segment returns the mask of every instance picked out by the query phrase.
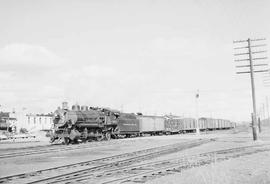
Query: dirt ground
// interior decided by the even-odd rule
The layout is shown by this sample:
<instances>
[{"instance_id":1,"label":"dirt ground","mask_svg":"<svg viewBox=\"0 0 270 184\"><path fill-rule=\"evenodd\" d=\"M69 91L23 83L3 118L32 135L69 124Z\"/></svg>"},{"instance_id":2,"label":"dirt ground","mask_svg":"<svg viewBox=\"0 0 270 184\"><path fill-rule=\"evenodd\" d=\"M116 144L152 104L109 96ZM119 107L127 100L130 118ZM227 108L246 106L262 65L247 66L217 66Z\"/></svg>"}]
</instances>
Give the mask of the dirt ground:
<instances>
[{"instance_id":1,"label":"dirt ground","mask_svg":"<svg viewBox=\"0 0 270 184\"><path fill-rule=\"evenodd\" d=\"M266 184L270 183L270 152L264 153L259 153L255 155L241 157L236 159L231 159L223 162L215 163L209 165L191 169L190 170L186 170L180 173L175 174L162 177L148 182L149 183L159 183L174 184L172 183L184 184L188 183L193 184Z\"/></svg>"},{"instance_id":2,"label":"dirt ground","mask_svg":"<svg viewBox=\"0 0 270 184\"><path fill-rule=\"evenodd\" d=\"M249 184L270 184L270 152L263 152L231 159L225 161L210 163L212 164L207 165L184 170L178 173L174 173L148 181L145 183L154 184L175 184L173 183L182 184ZM250 131L244 130L235 134L228 134L228 137L224 137L210 144L204 145L169 156L171 157L175 157L186 154L186 155L191 154L205 152L215 150L224 149L249 145L268 144L270 143L270 129L266 128L259 136L259 140L255 142L252 139L252 135Z\"/></svg>"},{"instance_id":3,"label":"dirt ground","mask_svg":"<svg viewBox=\"0 0 270 184\"><path fill-rule=\"evenodd\" d=\"M179 152L152 159L151 161L167 159L218 150L258 144L270 144L270 128L265 128L259 136L259 141L253 142L250 128L241 127L234 130L227 130L204 133L199 135L191 134L164 136L144 137L116 140L112 140L108 142L101 142L99 146L91 146L92 143L88 143L89 147L78 150L33 155L22 157L16 157L8 159L2 159L0 163L0 177L16 174L68 164L119 154L139 150L165 145L187 141L187 140L211 138L215 140L206 144ZM184 170L180 172L173 173L146 181L146 183L163 183L168 183L215 184L236 184L270 183L270 152L263 152L231 159L224 161L211 163L211 164ZM41 139L34 142L23 143L0 144L0 155L5 149L14 148L25 147L29 146L48 145L47 139Z\"/></svg>"}]
</instances>

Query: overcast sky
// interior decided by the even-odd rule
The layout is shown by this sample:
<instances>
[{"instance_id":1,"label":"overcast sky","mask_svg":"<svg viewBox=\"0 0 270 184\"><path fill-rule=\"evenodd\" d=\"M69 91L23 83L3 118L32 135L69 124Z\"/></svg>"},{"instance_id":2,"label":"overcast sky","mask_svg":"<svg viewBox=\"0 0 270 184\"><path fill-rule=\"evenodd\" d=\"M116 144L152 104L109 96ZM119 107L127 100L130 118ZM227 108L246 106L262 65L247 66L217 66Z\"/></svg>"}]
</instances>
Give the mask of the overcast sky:
<instances>
[{"instance_id":1,"label":"overcast sky","mask_svg":"<svg viewBox=\"0 0 270 184\"><path fill-rule=\"evenodd\" d=\"M267 50L269 50L270 30L270 1L266 0L180 0L159 1L151 0L124 0L120 1L112 0L31 0L0 0L0 110L10 110L14 108L19 112L24 106L29 111L39 113L54 111L65 100L71 105L75 103L92 106L104 106L131 112L140 112L161 115L170 113L187 116L195 116L195 95L198 88L200 92L199 103L199 115L236 120L248 120L252 111L250 83L249 75L236 75L234 59L233 40L252 38L268 38L264 43L268 44ZM256 74L257 100L257 106L259 111L268 94L270 101L270 87L263 87L263 78L261 74Z\"/></svg>"}]
</instances>

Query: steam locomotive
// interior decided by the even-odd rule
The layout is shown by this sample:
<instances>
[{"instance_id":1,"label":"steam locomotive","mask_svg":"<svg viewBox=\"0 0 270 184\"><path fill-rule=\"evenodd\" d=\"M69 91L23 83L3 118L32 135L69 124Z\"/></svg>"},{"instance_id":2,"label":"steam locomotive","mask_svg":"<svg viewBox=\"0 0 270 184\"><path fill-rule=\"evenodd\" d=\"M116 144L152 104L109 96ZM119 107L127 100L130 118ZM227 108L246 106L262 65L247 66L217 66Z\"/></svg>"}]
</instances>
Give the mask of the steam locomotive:
<instances>
[{"instance_id":1,"label":"steam locomotive","mask_svg":"<svg viewBox=\"0 0 270 184\"><path fill-rule=\"evenodd\" d=\"M109 140L112 138L136 136L140 136L146 134L155 135L194 132L198 127L201 131L208 130L230 129L235 127L235 123L228 120L208 118L200 118L198 122L193 118L185 118L169 116L145 116L141 114L136 115L132 113L123 113L119 111L106 108L91 107L85 106L73 105L70 111L68 108L66 101L61 108L57 109L54 114L53 121L53 130L51 136L51 142L58 140L63 140L65 144L74 143L78 142L79 140L85 142L94 140L98 141L105 140Z\"/></svg>"},{"instance_id":2,"label":"steam locomotive","mask_svg":"<svg viewBox=\"0 0 270 184\"><path fill-rule=\"evenodd\" d=\"M119 131L118 125L125 125L125 123L136 125L137 121L135 114L120 113L120 111L114 110L107 108L90 107L86 106L73 105L70 111L68 108L67 103L63 103L62 109L59 108L55 111L53 119L53 131L51 137L51 143L58 139L63 139L65 144L74 143L78 142L78 140L86 141L93 140L99 141L104 140L110 140L112 137L115 138L120 134Z\"/></svg>"}]
</instances>

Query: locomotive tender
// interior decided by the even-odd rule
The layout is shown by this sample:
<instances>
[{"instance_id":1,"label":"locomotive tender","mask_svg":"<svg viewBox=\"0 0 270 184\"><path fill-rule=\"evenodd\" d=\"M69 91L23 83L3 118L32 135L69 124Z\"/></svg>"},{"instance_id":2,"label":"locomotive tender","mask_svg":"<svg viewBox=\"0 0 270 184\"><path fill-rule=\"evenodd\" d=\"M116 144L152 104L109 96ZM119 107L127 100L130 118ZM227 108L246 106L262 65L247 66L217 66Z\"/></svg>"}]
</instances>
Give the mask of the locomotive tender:
<instances>
[{"instance_id":1,"label":"locomotive tender","mask_svg":"<svg viewBox=\"0 0 270 184\"><path fill-rule=\"evenodd\" d=\"M169 116L152 116L136 115L132 113L122 113L119 111L106 108L96 108L85 106L81 106L75 105L69 110L65 101L61 109L59 108L55 111L53 121L54 126L52 135L51 136L51 142L61 139L64 140L65 144L72 142L95 140L99 141L104 140L109 140L112 138L136 136L140 136L146 134L154 135L182 133L189 132L195 132L197 124L195 118L185 118ZM208 118L200 118L198 122L199 129L203 131L205 130L209 130L230 129L235 127L235 123L231 122L228 120Z\"/></svg>"}]
</instances>

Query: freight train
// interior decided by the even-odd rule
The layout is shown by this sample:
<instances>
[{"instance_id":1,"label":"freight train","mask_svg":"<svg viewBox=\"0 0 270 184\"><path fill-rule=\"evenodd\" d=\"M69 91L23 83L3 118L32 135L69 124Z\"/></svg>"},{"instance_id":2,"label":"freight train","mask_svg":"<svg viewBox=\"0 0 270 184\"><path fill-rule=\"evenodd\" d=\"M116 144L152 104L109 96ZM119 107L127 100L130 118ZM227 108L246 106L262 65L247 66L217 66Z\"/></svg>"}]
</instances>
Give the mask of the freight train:
<instances>
[{"instance_id":1,"label":"freight train","mask_svg":"<svg viewBox=\"0 0 270 184\"><path fill-rule=\"evenodd\" d=\"M98 141L105 140L109 140L112 138L138 136L142 136L146 134L150 135L173 134L178 133L195 132L197 125L197 121L192 118L184 118L169 116L147 116L139 114L136 115L132 113L122 113L119 111L106 108L102 108L83 106L75 105L69 110L66 103L63 103L63 106L55 111L53 119L53 127L51 137L51 142L58 140L63 140L65 144L74 143L80 141L84 142L94 140ZM206 118L199 118L198 125L200 130L230 129L235 127L235 123L229 121L229 120Z\"/></svg>"}]
</instances>

